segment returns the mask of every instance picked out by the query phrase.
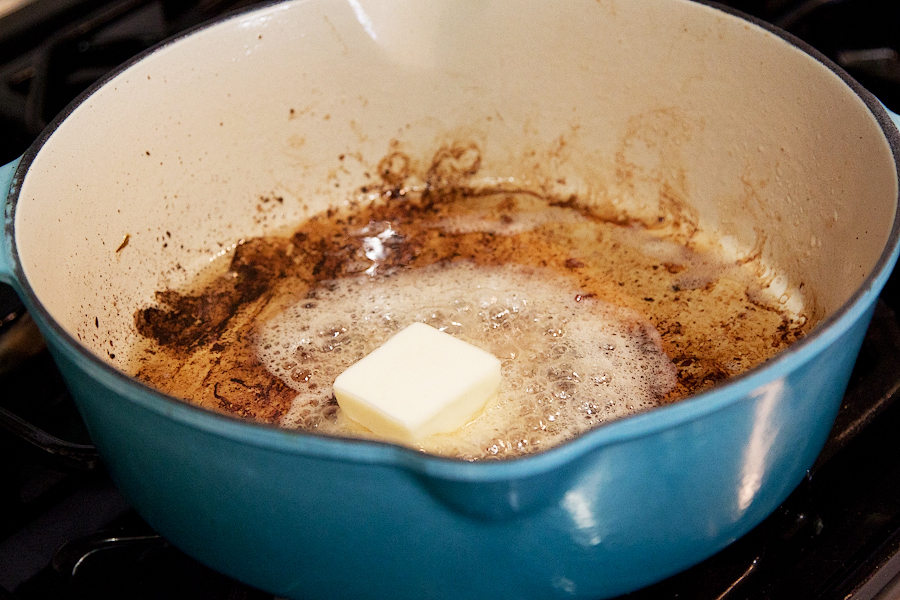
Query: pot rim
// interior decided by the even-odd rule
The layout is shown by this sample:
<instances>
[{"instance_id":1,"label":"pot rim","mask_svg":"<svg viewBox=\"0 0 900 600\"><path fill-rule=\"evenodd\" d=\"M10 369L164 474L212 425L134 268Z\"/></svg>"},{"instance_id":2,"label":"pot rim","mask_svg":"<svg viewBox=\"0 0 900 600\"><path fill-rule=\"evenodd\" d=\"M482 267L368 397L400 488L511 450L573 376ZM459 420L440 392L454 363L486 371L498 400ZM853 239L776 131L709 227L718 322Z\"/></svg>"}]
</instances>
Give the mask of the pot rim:
<instances>
[{"instance_id":1,"label":"pot rim","mask_svg":"<svg viewBox=\"0 0 900 600\"><path fill-rule=\"evenodd\" d=\"M173 36L131 58L89 87L60 112L20 158L7 199L6 229L16 286L32 313L62 342L57 348L83 370L109 388L146 409L174 419L186 425L284 453L309 455L333 460L400 465L425 474L457 480L482 481L515 479L550 471L600 447L636 439L704 418L748 397L753 392L793 372L836 341L873 306L900 253L900 191L893 222L885 247L867 278L839 309L826 318L810 333L768 361L697 394L671 404L607 423L550 449L512 459L470 462L455 458L432 455L392 443L293 430L215 412L162 393L99 359L55 321L28 283L15 245L15 215L21 186L34 159L63 121L91 96L130 67L174 43L216 25L254 13L272 9L288 0L274 0L227 13ZM784 40L833 72L862 100L877 121L891 149L900 190L900 135L882 103L835 63L801 39L765 21L710 0L683 0L736 16Z\"/></svg>"}]
</instances>

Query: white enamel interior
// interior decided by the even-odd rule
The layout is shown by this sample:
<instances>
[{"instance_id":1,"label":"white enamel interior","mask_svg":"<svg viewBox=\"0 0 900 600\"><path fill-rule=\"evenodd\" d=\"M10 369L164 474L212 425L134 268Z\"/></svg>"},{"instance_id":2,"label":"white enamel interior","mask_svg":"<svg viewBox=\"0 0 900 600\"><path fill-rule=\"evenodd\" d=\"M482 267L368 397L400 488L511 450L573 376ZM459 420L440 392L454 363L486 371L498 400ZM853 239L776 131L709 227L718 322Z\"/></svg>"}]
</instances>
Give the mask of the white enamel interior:
<instances>
[{"instance_id":1,"label":"white enamel interior","mask_svg":"<svg viewBox=\"0 0 900 600\"><path fill-rule=\"evenodd\" d=\"M120 365L133 338L133 314L163 286L177 284L240 239L273 231L351 197L391 149L406 151L420 171L442 144L475 142L483 153L480 177L506 179L560 193L573 191L614 211L652 218L670 198L694 206L703 228L725 234L730 251L740 257L762 248L763 263L788 274L773 284L820 315L838 309L863 281L883 251L894 215L898 186L889 146L868 108L837 76L797 48L758 27L708 7L681 0L310 0L280 4L236 17L165 46L120 74L76 108L45 143L26 174L16 211L15 239L29 285L60 324L105 360ZM283 197L283 203L260 203L262 197Z\"/></svg>"}]
</instances>

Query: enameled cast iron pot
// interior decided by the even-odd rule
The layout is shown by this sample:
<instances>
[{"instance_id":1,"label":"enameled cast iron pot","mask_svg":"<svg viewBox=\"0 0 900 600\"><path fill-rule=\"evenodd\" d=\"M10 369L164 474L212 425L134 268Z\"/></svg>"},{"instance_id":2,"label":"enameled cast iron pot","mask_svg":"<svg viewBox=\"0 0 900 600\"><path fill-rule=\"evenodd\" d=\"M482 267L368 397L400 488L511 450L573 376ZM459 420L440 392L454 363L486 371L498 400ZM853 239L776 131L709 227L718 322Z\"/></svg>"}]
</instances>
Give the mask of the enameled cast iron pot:
<instances>
[{"instance_id":1,"label":"enameled cast iron pot","mask_svg":"<svg viewBox=\"0 0 900 600\"><path fill-rule=\"evenodd\" d=\"M878 102L824 58L790 36L713 7L682 0L380 0L308 0L277 4L233 16L162 45L109 77L69 107L19 161L0 170L6 200L0 276L15 286L40 326L115 482L145 520L189 555L249 584L289 598L456 598L605 597L633 590L684 569L731 543L776 508L805 475L828 435L876 300L897 256L897 131ZM154 289L177 284L240 239L276 230L351 197L389 152L404 152L412 173L422 172L437 149L452 144L471 144L481 153L480 183L504 182L555 194L575 193L613 213L679 225L673 211L724 237L722 252L776 274L769 292L820 320L813 333L761 367L678 404L610 424L548 452L517 460L476 464L427 456L394 445L323 437L254 424L202 410L159 394L124 374L135 310L151 302ZM283 197L259 213L260 195Z\"/></svg>"}]
</instances>

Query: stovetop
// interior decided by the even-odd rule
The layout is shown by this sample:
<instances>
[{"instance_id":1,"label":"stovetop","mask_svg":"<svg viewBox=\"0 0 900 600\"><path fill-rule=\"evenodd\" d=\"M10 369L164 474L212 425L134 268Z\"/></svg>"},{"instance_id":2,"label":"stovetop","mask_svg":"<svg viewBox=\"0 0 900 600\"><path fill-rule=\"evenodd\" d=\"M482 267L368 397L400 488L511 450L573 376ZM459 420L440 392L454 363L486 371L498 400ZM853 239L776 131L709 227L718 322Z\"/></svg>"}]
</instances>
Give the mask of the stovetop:
<instances>
[{"instance_id":1,"label":"stovetop","mask_svg":"<svg viewBox=\"0 0 900 600\"><path fill-rule=\"evenodd\" d=\"M153 533L114 487L33 324L10 288L0 285L0 482L0 600L61 600L118 598L153 599L272 599L271 595L252 589L198 564ZM832 434L811 473L778 510L746 536L694 568L627 597L632 600L690 599L839 598L890 600L900 597L900 403L895 402L900 385L900 274L894 274L883 293ZM0 165L21 154L46 125L75 96L110 69L161 40L223 13L256 3L249 0L0 0ZM887 0L734 0L724 3L789 29L840 64L891 108L900 112L900 2ZM25 422L37 424L44 433L35 433Z\"/></svg>"}]
</instances>

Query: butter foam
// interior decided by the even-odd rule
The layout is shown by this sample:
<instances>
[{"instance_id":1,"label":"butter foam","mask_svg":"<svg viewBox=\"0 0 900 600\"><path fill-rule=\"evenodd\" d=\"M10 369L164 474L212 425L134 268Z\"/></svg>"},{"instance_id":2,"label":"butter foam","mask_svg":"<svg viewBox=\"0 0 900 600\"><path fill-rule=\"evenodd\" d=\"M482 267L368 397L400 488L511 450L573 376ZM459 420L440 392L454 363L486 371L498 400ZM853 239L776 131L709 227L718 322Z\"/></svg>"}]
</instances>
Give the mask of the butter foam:
<instances>
[{"instance_id":1,"label":"butter foam","mask_svg":"<svg viewBox=\"0 0 900 600\"><path fill-rule=\"evenodd\" d=\"M336 280L319 287L308 297L262 325L255 339L258 356L267 369L298 393L281 424L285 427L315 429L329 434L374 437L343 415L333 402L332 382L339 374L413 322L423 322L492 353L503 361L500 392L479 417L455 432L430 436L420 443L420 449L467 459L526 454L557 444L608 421L655 407L676 384L676 368L662 350L660 335L640 313L580 294L571 281L545 270L519 267L477 267L467 263L452 263L388 274Z\"/></svg>"}]
</instances>

